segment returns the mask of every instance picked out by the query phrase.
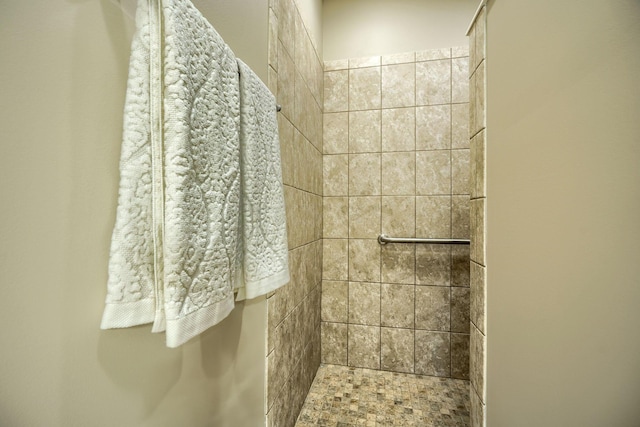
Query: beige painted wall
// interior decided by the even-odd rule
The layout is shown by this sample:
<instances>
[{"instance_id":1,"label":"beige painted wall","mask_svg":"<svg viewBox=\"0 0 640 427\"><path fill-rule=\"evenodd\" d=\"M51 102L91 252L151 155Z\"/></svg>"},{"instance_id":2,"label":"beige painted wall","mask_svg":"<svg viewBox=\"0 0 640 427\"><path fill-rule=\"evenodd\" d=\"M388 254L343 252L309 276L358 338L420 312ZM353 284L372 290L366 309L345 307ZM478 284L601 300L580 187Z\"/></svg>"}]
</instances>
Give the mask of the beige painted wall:
<instances>
[{"instance_id":1,"label":"beige painted wall","mask_svg":"<svg viewBox=\"0 0 640 427\"><path fill-rule=\"evenodd\" d=\"M25 2L0 1L0 136L0 290L0 322L4 325L0 332L0 426L46 426L256 426L264 424L265 300L240 304L227 320L174 351L164 347L164 336L151 334L149 326L113 331L98 330L106 291L108 248L115 214L122 115L133 21L125 12L133 12L133 0L119 2L70 0L61 3L42 0ZM196 1L236 52L267 81L267 0L202 1Z\"/></svg>"},{"instance_id":2,"label":"beige painted wall","mask_svg":"<svg viewBox=\"0 0 640 427\"><path fill-rule=\"evenodd\" d=\"M571 2L511 0L491 2L488 15L487 110L488 232L487 236L488 282L488 368L487 425L492 427L563 426L637 426L640 419L640 155L640 55L640 3L635 0L608 2L589 0L576 5Z\"/></svg>"},{"instance_id":3,"label":"beige painted wall","mask_svg":"<svg viewBox=\"0 0 640 427\"><path fill-rule=\"evenodd\" d=\"M371 56L417 51L455 46L466 46L468 42L465 33L477 7L479 0L324 0L322 21L324 60L330 60Z\"/></svg>"}]
</instances>

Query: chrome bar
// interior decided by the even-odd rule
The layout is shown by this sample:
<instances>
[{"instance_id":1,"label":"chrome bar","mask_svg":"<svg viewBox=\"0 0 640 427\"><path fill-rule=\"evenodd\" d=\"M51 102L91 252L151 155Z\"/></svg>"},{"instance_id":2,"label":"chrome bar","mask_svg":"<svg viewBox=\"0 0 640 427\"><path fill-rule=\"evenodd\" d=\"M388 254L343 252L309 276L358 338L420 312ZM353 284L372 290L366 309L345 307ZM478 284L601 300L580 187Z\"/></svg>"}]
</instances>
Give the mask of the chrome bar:
<instances>
[{"instance_id":1,"label":"chrome bar","mask_svg":"<svg viewBox=\"0 0 640 427\"><path fill-rule=\"evenodd\" d=\"M389 243L405 243L428 244L441 244L464 245L469 245L471 240L465 239L442 239L434 238L430 239L424 238L401 238L389 237L386 235L382 234L378 236L378 243L382 245Z\"/></svg>"}]
</instances>

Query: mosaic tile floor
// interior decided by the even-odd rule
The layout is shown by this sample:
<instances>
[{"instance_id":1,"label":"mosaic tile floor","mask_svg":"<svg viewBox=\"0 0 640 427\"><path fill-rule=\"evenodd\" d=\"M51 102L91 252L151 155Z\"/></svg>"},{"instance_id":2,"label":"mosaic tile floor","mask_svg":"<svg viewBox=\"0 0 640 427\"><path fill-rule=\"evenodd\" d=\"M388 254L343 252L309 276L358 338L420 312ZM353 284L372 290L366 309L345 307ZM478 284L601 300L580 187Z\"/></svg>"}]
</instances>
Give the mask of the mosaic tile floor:
<instances>
[{"instance_id":1,"label":"mosaic tile floor","mask_svg":"<svg viewBox=\"0 0 640 427\"><path fill-rule=\"evenodd\" d=\"M377 427L400 426L404 427L469 426L469 382L464 380L423 376L332 365L321 365L296 423L296 427L324 426L337 427L366 426Z\"/></svg>"}]
</instances>

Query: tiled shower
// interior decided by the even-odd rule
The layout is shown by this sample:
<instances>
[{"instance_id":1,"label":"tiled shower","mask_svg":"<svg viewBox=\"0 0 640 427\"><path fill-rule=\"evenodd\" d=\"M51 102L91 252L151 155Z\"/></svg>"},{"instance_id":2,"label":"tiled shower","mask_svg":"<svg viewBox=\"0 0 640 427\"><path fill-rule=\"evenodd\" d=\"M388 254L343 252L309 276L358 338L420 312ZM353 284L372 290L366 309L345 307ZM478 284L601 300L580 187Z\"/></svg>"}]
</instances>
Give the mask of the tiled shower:
<instances>
[{"instance_id":1,"label":"tiled shower","mask_svg":"<svg viewBox=\"0 0 640 427\"><path fill-rule=\"evenodd\" d=\"M396 244L379 245L377 238L381 233L396 237L469 238L469 126L468 47L455 47L443 49L325 62L324 74L323 171L322 363L463 379L469 379L469 246Z\"/></svg>"}]
</instances>

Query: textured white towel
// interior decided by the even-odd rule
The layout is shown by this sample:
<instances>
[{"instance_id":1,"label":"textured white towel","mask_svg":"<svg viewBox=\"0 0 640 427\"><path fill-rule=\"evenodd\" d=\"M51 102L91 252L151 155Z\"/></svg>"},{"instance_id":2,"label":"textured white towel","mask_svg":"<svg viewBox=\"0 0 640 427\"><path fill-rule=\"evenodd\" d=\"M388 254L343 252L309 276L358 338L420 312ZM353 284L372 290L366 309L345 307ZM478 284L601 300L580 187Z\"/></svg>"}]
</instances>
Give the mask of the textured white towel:
<instances>
[{"instance_id":1,"label":"textured white towel","mask_svg":"<svg viewBox=\"0 0 640 427\"><path fill-rule=\"evenodd\" d=\"M251 298L268 293L289 282L288 254L285 207L282 180L280 152L275 98L264 84L246 64L238 60L240 79L240 138L242 193L242 203L243 283L239 283L238 299Z\"/></svg>"},{"instance_id":2,"label":"textured white towel","mask_svg":"<svg viewBox=\"0 0 640 427\"><path fill-rule=\"evenodd\" d=\"M136 34L133 41L125 113L125 124L120 167L121 177L117 216L112 239L107 300L101 328L126 327L153 321L155 332L165 330L168 347L176 347L225 318L233 307L233 289L237 287L241 268L239 228L240 220L239 78L236 57L209 23L188 0L162 0L162 9L159 0L139 0Z\"/></svg>"}]
</instances>

